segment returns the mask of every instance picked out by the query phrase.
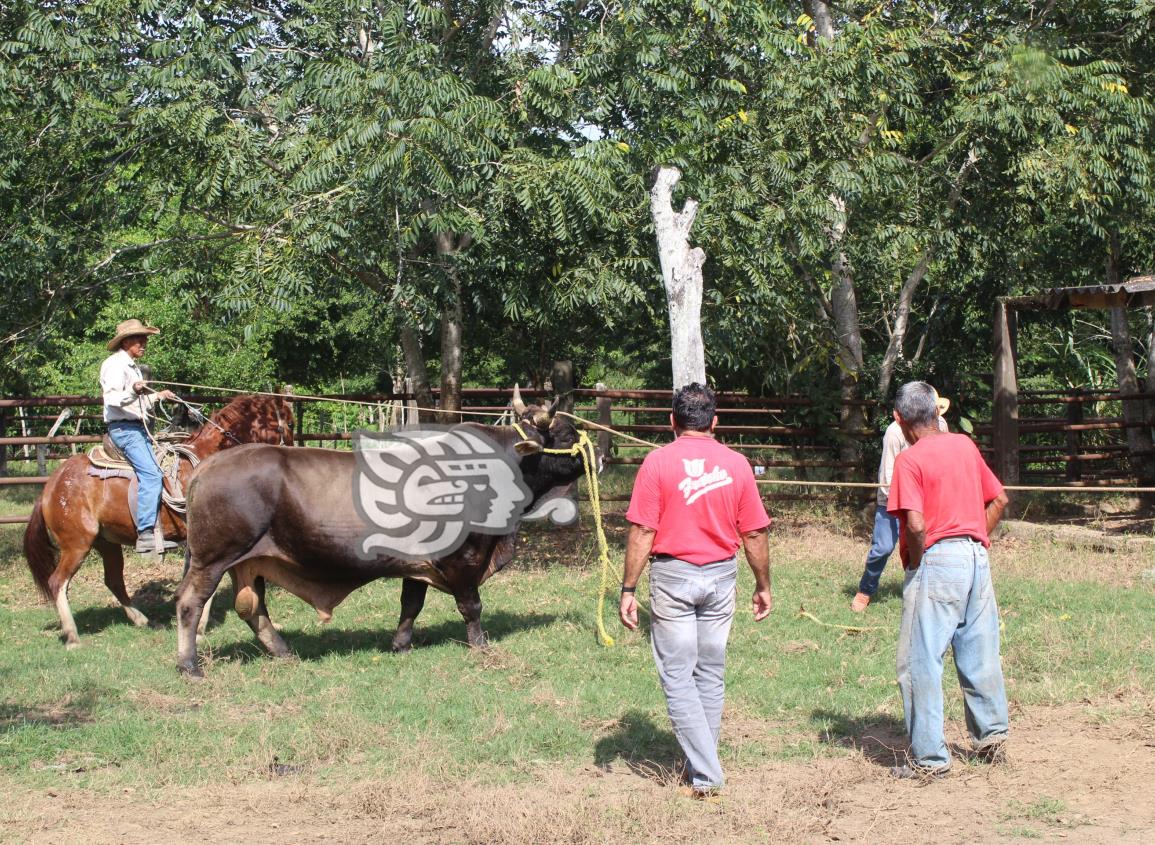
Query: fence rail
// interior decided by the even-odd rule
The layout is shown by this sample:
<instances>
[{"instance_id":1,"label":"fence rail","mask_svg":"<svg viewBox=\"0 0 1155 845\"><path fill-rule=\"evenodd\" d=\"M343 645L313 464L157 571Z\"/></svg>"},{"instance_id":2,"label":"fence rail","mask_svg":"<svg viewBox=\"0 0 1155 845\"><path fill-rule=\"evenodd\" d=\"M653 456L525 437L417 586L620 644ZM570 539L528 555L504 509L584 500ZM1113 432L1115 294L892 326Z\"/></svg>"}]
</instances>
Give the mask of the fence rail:
<instances>
[{"instance_id":1,"label":"fence rail","mask_svg":"<svg viewBox=\"0 0 1155 845\"><path fill-rule=\"evenodd\" d=\"M1015 420L1017 438L1014 452L1023 481L1064 479L1068 486L1100 487L1121 485L1136 478L1139 461L1155 461L1155 448L1138 448L1126 438L1152 430L1155 410L1144 414L1141 421L1123 419L1123 404L1142 401L1147 409L1155 409L1155 394L1095 390L1065 391L1018 391L1018 406L1031 406L1031 416ZM807 396L757 396L719 390L719 437L745 454L752 465L791 473L793 478L873 477L884 418L879 417L879 427L846 432L838 427L838 406L817 403ZM80 447L99 442L104 431L100 413L73 412L73 408L100 408L100 397L70 396L0 397L0 486L39 485L48 480L47 464L75 454ZM297 444L340 447L358 428L379 428L388 411L391 419L415 423L417 397L412 390L389 393L345 394L293 398ZM670 438L668 420L671 390L613 389L602 386L574 389L566 398L575 415L660 444ZM511 388L467 388L462 391L463 411L493 415L493 421L508 411ZM643 458L641 445L615 440L602 431L597 437L608 464L638 465ZM987 459L995 464L994 423L974 424L973 433ZM199 391L184 396L191 402L221 405L233 397ZM863 460L846 461L839 450L847 437L857 442ZM8 475L9 464L28 464L36 460L36 475ZM524 389L525 400L554 398L551 391ZM869 399L848 403L871 412L879 404ZM67 421L68 432L48 435L45 430L58 428ZM24 521L25 517L1 517L0 524ZM330 400L356 402L357 406L330 405ZM813 494L798 494L797 498L812 498ZM1048 416L1047 407L1060 411Z\"/></svg>"}]
</instances>

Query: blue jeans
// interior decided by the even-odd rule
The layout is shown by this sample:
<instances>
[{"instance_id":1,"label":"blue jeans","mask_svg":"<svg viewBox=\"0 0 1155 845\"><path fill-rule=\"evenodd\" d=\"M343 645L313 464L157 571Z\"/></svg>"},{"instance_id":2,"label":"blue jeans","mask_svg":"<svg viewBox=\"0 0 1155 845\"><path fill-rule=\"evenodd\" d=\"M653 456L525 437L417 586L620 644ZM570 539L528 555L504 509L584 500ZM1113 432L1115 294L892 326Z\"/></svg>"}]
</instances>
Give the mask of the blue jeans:
<instances>
[{"instance_id":1,"label":"blue jeans","mask_svg":"<svg viewBox=\"0 0 1155 845\"><path fill-rule=\"evenodd\" d=\"M949 768L951 758L944 739L942 673L946 648L953 646L957 676L963 692L967 729L974 743L993 743L1006 736L1008 729L1008 709L1000 660L999 617L989 568L987 551L980 542L965 538L949 538L937 542L925 552L920 568L906 572L903 593L903 612L897 651L897 672L907 731L911 740L911 756L917 765L930 768Z\"/></svg>"},{"instance_id":2,"label":"blue jeans","mask_svg":"<svg viewBox=\"0 0 1155 845\"><path fill-rule=\"evenodd\" d=\"M719 788L724 783L718 749L724 698L724 672L727 640L736 605L737 558L701 566L670 558L658 558L651 563L650 584L652 626L651 638L654 657L675 734L686 757L691 785L701 789Z\"/></svg>"},{"instance_id":3,"label":"blue jeans","mask_svg":"<svg viewBox=\"0 0 1155 845\"><path fill-rule=\"evenodd\" d=\"M899 523L897 517L888 514L885 505L876 505L874 523L870 549L868 553L863 574L859 586L858 591L872 597L878 589L879 582L887 562L898 542Z\"/></svg>"},{"instance_id":4,"label":"blue jeans","mask_svg":"<svg viewBox=\"0 0 1155 845\"><path fill-rule=\"evenodd\" d=\"M142 423L126 421L108 422L108 432L113 443L125 454L137 475L138 487L137 500L134 517L138 533L154 530L162 494L162 473L157 463Z\"/></svg>"}]
</instances>

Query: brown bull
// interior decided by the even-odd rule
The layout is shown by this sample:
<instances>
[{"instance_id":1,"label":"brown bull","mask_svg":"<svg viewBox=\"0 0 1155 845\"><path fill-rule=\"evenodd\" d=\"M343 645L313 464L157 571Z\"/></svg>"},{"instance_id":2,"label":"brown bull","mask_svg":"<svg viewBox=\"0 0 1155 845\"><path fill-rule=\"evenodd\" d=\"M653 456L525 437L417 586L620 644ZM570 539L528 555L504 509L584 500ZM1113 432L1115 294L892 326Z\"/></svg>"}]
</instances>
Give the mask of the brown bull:
<instances>
[{"instance_id":1,"label":"brown bull","mask_svg":"<svg viewBox=\"0 0 1155 845\"><path fill-rule=\"evenodd\" d=\"M436 559L407 559L381 553L366 557L360 547L368 527L354 500L355 454L333 450L246 446L205 462L196 473L189 494L188 572L177 590L178 669L199 677L195 633L205 605L226 572L233 578L235 609L273 656L290 656L289 648L271 622L265 600L265 581L273 581L316 608L323 621L328 621L335 607L352 591L378 578L403 577L400 620L391 647L398 652L411 646L414 621L422 609L428 585L453 595L466 624L469 644L479 648L487 644L480 622L479 586L513 558L517 523L502 534L469 533L461 547ZM573 424L547 410L522 405L518 396L514 406L524 410L520 427L460 426L453 430L483 431L518 465L529 499L525 512L549 493L572 482L582 474L582 456L545 450L569 450L579 439Z\"/></svg>"}]
</instances>

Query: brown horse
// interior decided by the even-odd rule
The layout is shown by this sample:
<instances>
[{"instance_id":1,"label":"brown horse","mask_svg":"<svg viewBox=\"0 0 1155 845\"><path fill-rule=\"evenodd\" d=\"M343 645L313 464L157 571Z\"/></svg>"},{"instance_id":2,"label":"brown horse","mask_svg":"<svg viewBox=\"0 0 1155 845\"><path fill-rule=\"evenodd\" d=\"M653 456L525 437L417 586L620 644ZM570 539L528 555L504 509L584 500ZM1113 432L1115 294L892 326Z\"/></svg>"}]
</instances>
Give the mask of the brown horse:
<instances>
[{"instance_id":1,"label":"brown horse","mask_svg":"<svg viewBox=\"0 0 1155 845\"><path fill-rule=\"evenodd\" d=\"M136 626L147 626L148 618L132 604L125 587L123 545L133 545L137 535L132 514L134 503L129 501L129 481L123 478L100 479L88 473L91 463L86 455L74 455L62 463L49 479L36 503L24 536L24 553L36 584L46 599L56 605L66 648L79 646L78 634L67 598L68 587L90 550L95 547L104 561L104 582ZM231 446L247 443L292 444L292 415L290 403L282 398L248 395L237 397L181 444L202 459ZM185 518L162 505L157 525L168 539L183 540L185 536ZM186 489L193 464L182 458L179 469L181 484Z\"/></svg>"}]
</instances>

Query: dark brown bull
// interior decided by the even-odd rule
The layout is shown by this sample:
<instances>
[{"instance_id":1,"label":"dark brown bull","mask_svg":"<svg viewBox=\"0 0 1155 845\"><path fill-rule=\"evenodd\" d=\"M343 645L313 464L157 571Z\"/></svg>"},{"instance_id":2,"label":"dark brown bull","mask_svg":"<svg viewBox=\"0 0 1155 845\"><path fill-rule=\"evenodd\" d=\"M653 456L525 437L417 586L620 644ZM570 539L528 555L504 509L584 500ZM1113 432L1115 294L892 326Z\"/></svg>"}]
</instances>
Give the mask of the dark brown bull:
<instances>
[{"instance_id":1,"label":"dark brown bull","mask_svg":"<svg viewBox=\"0 0 1155 845\"><path fill-rule=\"evenodd\" d=\"M195 632L206 604L227 571L233 579L236 610L274 657L290 656L289 648L271 622L265 600L265 581L274 582L313 606L325 622L350 592L378 578L403 577L400 620L391 646L395 652L411 646L414 621L422 609L428 585L453 595L466 624L470 646L485 647L478 587L513 558L516 531L501 536L471 533L459 549L439 559L414 561L387 556L363 559L357 546L368 531L353 502L355 457L351 452L247 445L205 462L196 472L188 497L188 570L177 591L178 669L199 677ZM518 396L514 405L524 411L520 428L464 425L465 429L483 431L517 461L532 499L525 512L550 491L572 483L583 472L580 455L549 453L545 449L571 449L579 438L573 424L549 410L523 405Z\"/></svg>"}]
</instances>

